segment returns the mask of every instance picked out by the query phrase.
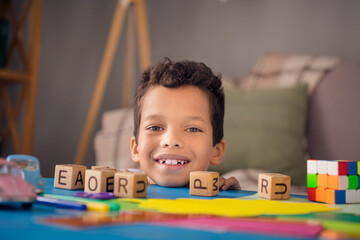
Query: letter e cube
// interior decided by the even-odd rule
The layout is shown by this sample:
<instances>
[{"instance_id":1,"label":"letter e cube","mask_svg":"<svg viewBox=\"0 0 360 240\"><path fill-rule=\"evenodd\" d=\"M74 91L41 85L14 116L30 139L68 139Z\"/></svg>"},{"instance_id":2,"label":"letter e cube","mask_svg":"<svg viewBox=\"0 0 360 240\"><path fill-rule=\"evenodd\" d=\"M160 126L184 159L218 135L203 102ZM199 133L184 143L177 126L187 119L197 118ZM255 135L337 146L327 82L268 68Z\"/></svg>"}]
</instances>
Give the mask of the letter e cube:
<instances>
[{"instance_id":1,"label":"letter e cube","mask_svg":"<svg viewBox=\"0 0 360 240\"><path fill-rule=\"evenodd\" d=\"M64 164L60 165L56 165L55 169L54 180L54 187L57 188L68 189L72 190L77 189L83 189L84 187L84 178L85 174L86 166L81 165L69 164Z\"/></svg>"}]
</instances>

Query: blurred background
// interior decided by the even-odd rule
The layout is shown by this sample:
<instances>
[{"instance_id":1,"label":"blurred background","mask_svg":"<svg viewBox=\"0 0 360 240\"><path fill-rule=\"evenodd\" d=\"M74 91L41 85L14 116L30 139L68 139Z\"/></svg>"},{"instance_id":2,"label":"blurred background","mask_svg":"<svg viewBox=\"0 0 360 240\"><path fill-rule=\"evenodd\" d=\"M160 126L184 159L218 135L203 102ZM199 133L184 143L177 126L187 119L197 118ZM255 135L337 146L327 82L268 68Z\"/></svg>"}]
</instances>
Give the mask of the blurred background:
<instances>
[{"instance_id":1,"label":"blurred background","mask_svg":"<svg viewBox=\"0 0 360 240\"><path fill-rule=\"evenodd\" d=\"M221 0L146 0L146 5L151 55L151 62L155 63L164 57L168 57L174 60L191 60L204 62L215 72L228 77L240 77L248 73L258 58L264 53L271 52L297 53L335 56L347 59L360 59L360 0ZM33 154L39 158L43 177L53 177L55 164L73 163L84 125L115 8L117 0L73 0L69 1L59 0L43 1L41 32L41 41L35 122L35 128L33 140ZM122 80L124 68L125 34L121 35L105 93L84 161L88 167L95 164L95 156L93 144L93 136L100 127L101 112L119 108L121 104ZM139 60L137 57L133 83L134 88L140 76ZM13 146L7 146L2 153L3 156L13 153ZM15 4L16 8L21 7L24 1L17 0Z\"/></svg>"}]
</instances>

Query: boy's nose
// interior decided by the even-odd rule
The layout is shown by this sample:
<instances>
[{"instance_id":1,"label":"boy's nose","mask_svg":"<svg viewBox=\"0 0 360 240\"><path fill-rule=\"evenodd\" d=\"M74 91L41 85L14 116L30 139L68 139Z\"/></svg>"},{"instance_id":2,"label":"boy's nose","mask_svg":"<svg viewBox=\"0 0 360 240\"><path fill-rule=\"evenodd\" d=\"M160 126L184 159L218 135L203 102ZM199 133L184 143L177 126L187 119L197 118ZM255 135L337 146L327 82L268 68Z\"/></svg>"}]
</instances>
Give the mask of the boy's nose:
<instances>
[{"instance_id":1,"label":"boy's nose","mask_svg":"<svg viewBox=\"0 0 360 240\"><path fill-rule=\"evenodd\" d=\"M178 135L178 134L168 131L168 132L164 134L160 145L163 147L172 148L183 148L184 145L182 140L181 139Z\"/></svg>"}]
</instances>

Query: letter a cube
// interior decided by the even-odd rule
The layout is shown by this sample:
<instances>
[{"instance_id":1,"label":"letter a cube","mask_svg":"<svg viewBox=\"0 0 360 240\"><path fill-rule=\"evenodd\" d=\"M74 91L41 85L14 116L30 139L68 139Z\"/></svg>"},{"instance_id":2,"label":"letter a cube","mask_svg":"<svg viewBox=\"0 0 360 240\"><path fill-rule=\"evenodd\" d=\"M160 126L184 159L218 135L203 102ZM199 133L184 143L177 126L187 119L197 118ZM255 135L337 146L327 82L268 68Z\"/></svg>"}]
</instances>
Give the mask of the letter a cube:
<instances>
[{"instance_id":1,"label":"letter a cube","mask_svg":"<svg viewBox=\"0 0 360 240\"><path fill-rule=\"evenodd\" d=\"M272 200L286 200L290 199L290 192L291 180L290 176L280 174L276 173L260 173L258 177L258 194L260 197Z\"/></svg>"},{"instance_id":2,"label":"letter a cube","mask_svg":"<svg viewBox=\"0 0 360 240\"><path fill-rule=\"evenodd\" d=\"M217 172L203 171L194 171L190 173L190 195L207 196L215 196L219 194L219 173Z\"/></svg>"},{"instance_id":3,"label":"letter a cube","mask_svg":"<svg viewBox=\"0 0 360 240\"><path fill-rule=\"evenodd\" d=\"M83 189L84 187L84 181L86 166L81 165L69 164L63 164L61 165L56 165L55 169L54 180L54 187L57 188L68 189L72 190L77 189Z\"/></svg>"},{"instance_id":4,"label":"letter a cube","mask_svg":"<svg viewBox=\"0 0 360 240\"><path fill-rule=\"evenodd\" d=\"M143 174L144 173L132 172L117 172L114 177L114 195L118 197L135 198L145 198L147 195L147 175Z\"/></svg>"},{"instance_id":5,"label":"letter a cube","mask_svg":"<svg viewBox=\"0 0 360 240\"><path fill-rule=\"evenodd\" d=\"M85 175L85 185L84 192L92 193L107 192L112 192L114 188L114 175L116 172L116 170L108 169L103 169L99 168L101 169L90 169L86 170Z\"/></svg>"}]
</instances>

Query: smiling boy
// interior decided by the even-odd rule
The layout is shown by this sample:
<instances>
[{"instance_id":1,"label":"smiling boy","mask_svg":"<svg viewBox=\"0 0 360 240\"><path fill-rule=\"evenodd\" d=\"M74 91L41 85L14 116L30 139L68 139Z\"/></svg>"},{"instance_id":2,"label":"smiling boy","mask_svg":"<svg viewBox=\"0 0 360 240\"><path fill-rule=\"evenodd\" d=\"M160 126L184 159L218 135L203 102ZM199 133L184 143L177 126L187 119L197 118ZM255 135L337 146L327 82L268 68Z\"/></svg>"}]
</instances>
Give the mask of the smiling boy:
<instances>
[{"instance_id":1,"label":"smiling boy","mask_svg":"<svg viewBox=\"0 0 360 240\"><path fill-rule=\"evenodd\" d=\"M133 161L139 162L143 171L148 175L150 182L167 187L178 187L188 185L191 171L206 171L210 163L216 165L221 163L224 157L225 145L223 138L224 94L220 76L215 76L211 70L205 64L189 61L173 62L167 58L144 71L135 96L134 119L134 135L131 139L131 152ZM238 181L233 177L226 179L220 177L220 188L224 190L229 189L241 189Z\"/></svg>"}]
</instances>

